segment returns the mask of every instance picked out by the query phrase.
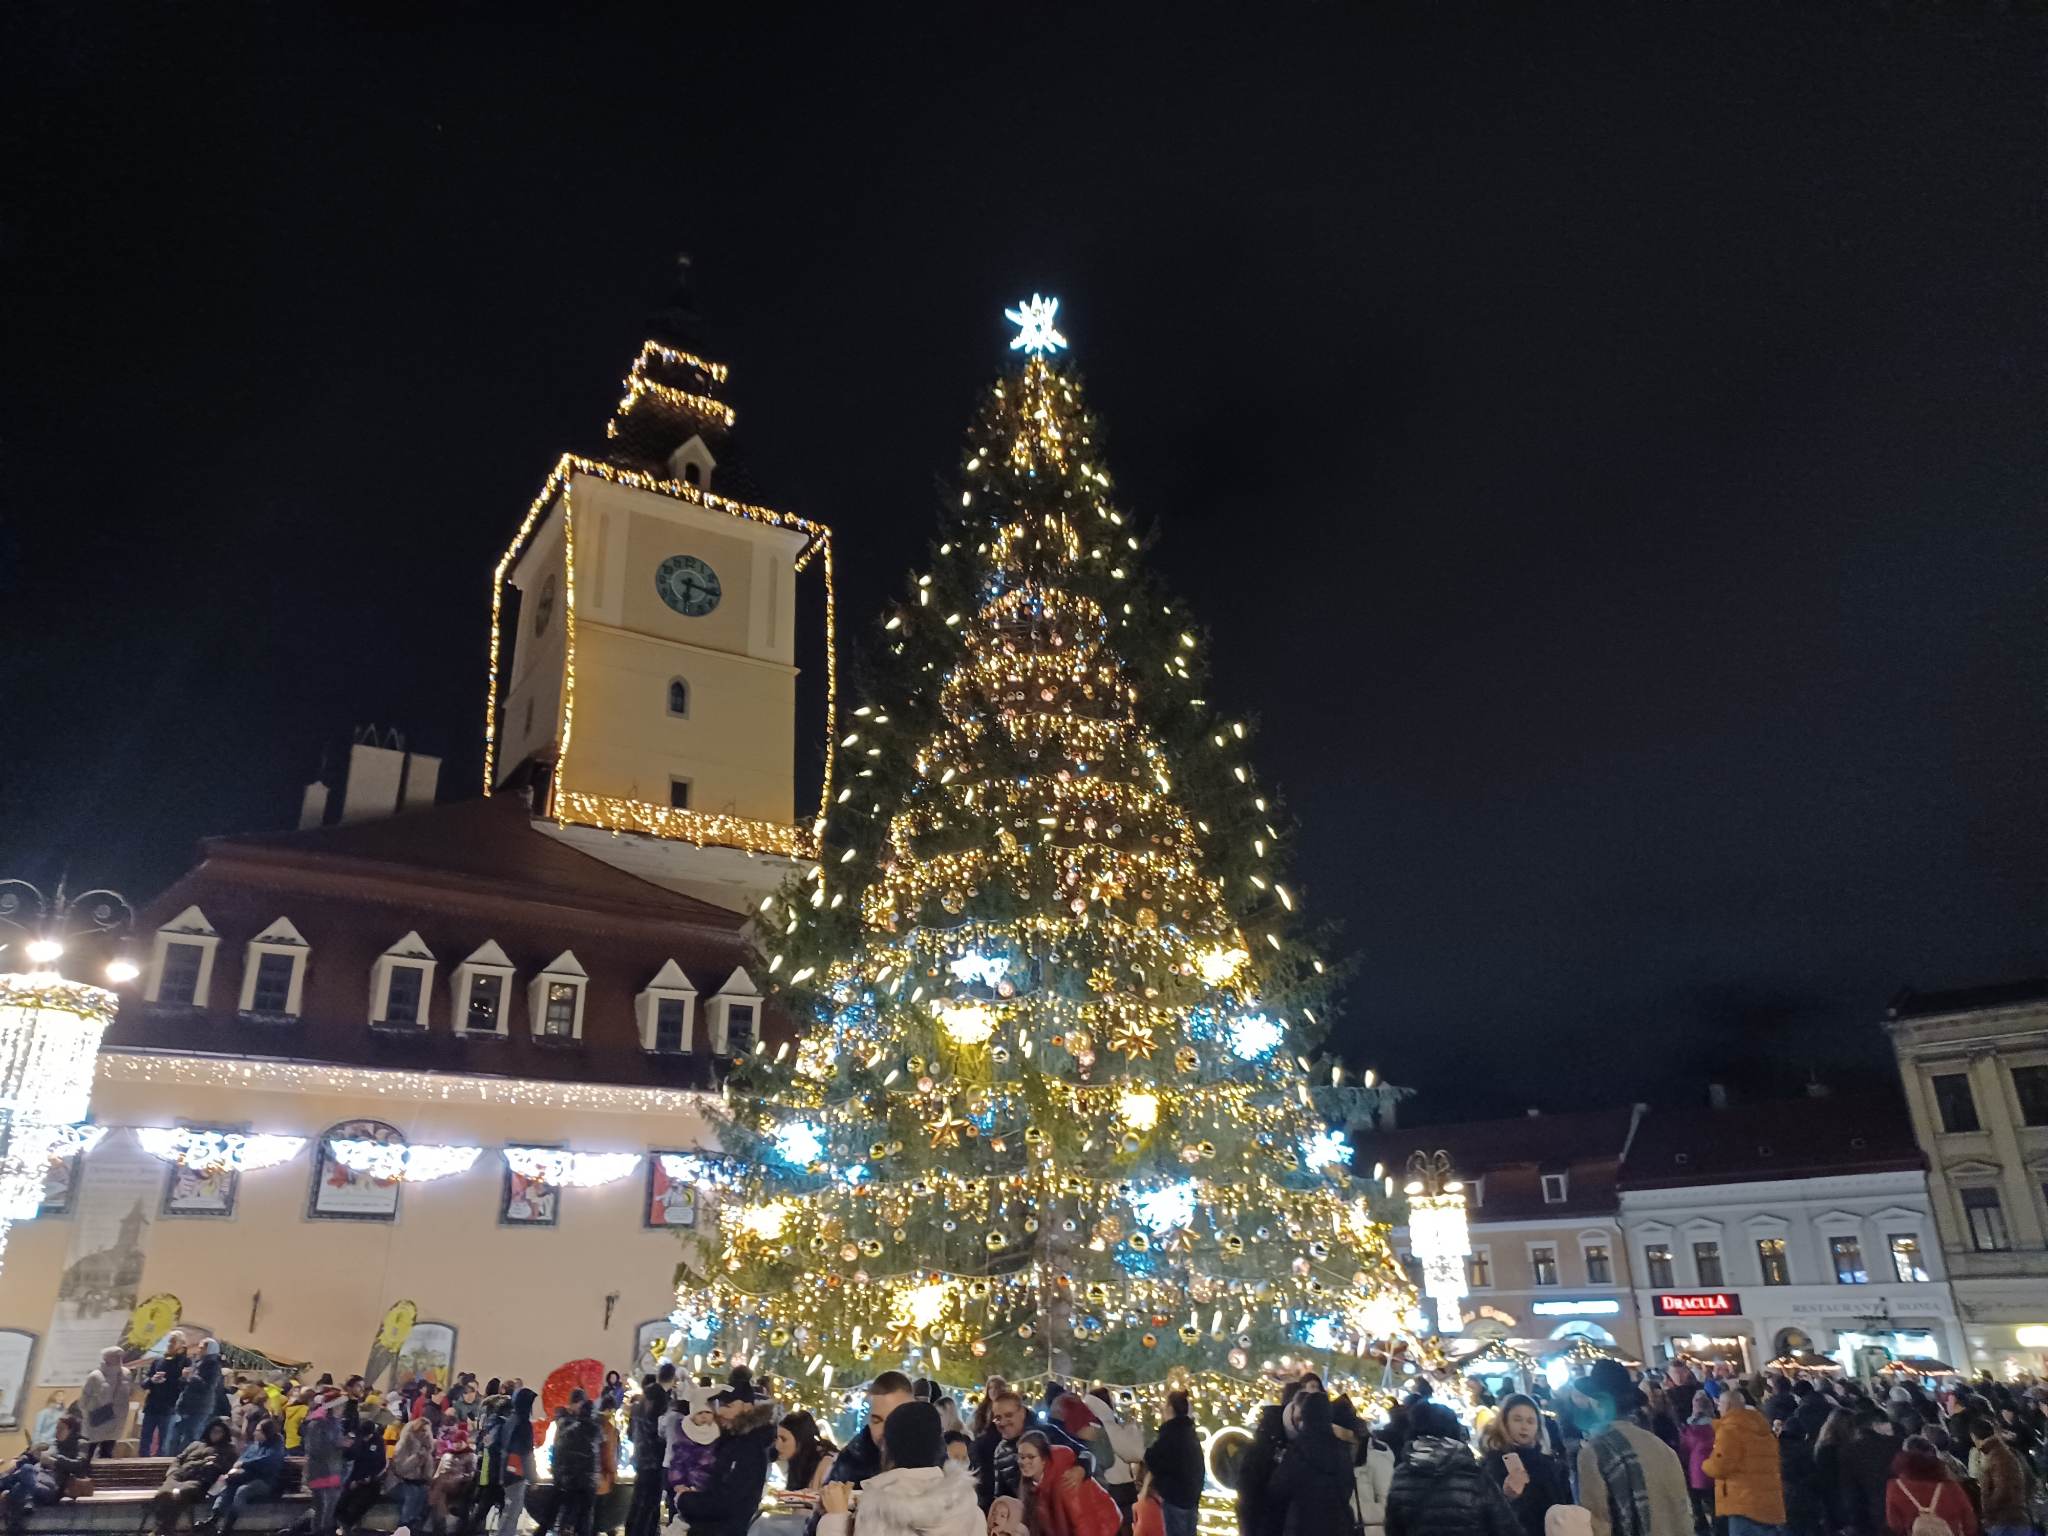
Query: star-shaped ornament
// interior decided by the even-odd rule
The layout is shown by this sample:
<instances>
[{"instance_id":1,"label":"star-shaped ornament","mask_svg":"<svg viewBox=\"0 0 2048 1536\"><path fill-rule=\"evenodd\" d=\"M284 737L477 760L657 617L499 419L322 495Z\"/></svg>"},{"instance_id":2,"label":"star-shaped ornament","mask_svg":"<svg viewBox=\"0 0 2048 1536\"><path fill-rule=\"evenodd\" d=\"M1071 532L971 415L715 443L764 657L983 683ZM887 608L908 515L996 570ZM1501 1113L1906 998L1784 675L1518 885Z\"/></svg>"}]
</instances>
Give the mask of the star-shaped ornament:
<instances>
[{"instance_id":1,"label":"star-shaped ornament","mask_svg":"<svg viewBox=\"0 0 2048 1536\"><path fill-rule=\"evenodd\" d=\"M1019 333L1010 343L1011 350L1021 350L1031 357L1041 357L1067 347L1067 340L1053 325L1059 303L1057 299L1034 294L1029 301L1020 303L1017 309L1005 310L1005 317L1019 327Z\"/></svg>"}]
</instances>

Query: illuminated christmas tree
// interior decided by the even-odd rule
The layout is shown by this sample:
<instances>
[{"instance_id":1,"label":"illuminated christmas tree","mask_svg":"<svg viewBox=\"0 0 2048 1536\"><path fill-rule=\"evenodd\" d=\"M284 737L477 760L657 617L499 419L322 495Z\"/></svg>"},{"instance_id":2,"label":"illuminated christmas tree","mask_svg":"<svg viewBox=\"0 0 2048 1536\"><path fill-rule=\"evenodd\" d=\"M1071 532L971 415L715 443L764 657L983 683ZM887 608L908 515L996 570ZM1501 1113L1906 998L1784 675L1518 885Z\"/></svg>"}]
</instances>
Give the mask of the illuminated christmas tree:
<instances>
[{"instance_id":1,"label":"illuminated christmas tree","mask_svg":"<svg viewBox=\"0 0 2048 1536\"><path fill-rule=\"evenodd\" d=\"M1096 430L1074 375L1055 365L1054 300L1014 310L1022 366L992 386L969 434L958 493L909 600L885 619L878 672L841 745L846 775L812 876L762 910L768 978L808 1029L797 1049L755 1056L731 1082L732 1147L745 1171L721 1201L720 1247L679 1284L680 1347L825 1389L895 1367L963 1382L995 1371L1023 1384L1050 1374L1134 1387L1145 1401L1184 1378L1224 1413L1262 1396L1261 1371L1289 1359L1349 1378L1401 1327L1414 1301L1373 1205L1378 1186L1353 1182L1341 1122L1370 1110L1385 1089L1340 1086L1307 1056L1325 1021L1326 968L1292 932L1297 898L1280 879L1285 824L1245 761L1246 725L1214 715L1202 695L1201 641L1186 617L1136 566L1146 538L1112 503Z\"/></svg>"}]
</instances>

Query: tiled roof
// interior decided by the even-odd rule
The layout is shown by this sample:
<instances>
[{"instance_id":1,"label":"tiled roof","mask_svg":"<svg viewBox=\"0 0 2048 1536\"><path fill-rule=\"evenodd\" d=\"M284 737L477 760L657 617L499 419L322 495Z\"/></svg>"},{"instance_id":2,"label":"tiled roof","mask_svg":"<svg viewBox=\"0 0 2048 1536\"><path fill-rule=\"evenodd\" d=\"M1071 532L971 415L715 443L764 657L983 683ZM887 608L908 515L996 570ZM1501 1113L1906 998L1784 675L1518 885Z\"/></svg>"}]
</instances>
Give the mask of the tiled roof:
<instances>
[{"instance_id":1,"label":"tiled roof","mask_svg":"<svg viewBox=\"0 0 2048 1536\"><path fill-rule=\"evenodd\" d=\"M1854 1100L1826 1097L1712 1108L1654 1109L1645 1114L1621 1171L1622 1189L1812 1177L1908 1169L1924 1166L1904 1104L1893 1099L1861 1096Z\"/></svg>"},{"instance_id":2,"label":"tiled roof","mask_svg":"<svg viewBox=\"0 0 2048 1536\"><path fill-rule=\"evenodd\" d=\"M1468 1181L1484 1179L1483 1200L1471 1213L1473 1221L1578 1216L1613 1212L1617 1206L1615 1171L1628 1134L1632 1111L1625 1109L1424 1126L1377 1133L1362 1140L1357 1165L1368 1170L1373 1162L1383 1163L1399 1184L1402 1170L1411 1152L1445 1150L1456 1173ZM1542 1174L1566 1174L1564 1201L1543 1199Z\"/></svg>"},{"instance_id":3,"label":"tiled roof","mask_svg":"<svg viewBox=\"0 0 2048 1536\"><path fill-rule=\"evenodd\" d=\"M2048 1000L2048 977L1951 990L1922 993L1907 989L1900 992L1888 1009L1888 1016L1894 1019L1910 1019L1998 1008Z\"/></svg>"}]
</instances>

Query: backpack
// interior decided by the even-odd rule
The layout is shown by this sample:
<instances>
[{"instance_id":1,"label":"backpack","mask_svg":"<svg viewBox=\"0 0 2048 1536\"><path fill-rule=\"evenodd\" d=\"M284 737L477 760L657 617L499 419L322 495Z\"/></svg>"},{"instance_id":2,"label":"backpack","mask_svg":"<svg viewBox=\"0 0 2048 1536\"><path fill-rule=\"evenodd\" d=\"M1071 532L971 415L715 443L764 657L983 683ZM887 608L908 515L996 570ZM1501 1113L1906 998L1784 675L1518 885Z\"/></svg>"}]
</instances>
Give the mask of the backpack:
<instances>
[{"instance_id":1,"label":"backpack","mask_svg":"<svg viewBox=\"0 0 2048 1536\"><path fill-rule=\"evenodd\" d=\"M1913 1493L1909 1484L1901 1479L1900 1486L1917 1511L1909 1531L1909 1536L1958 1536L1950 1522L1934 1510L1933 1505L1939 1501L1940 1486L1936 1485L1934 1496L1930 1503L1923 1505Z\"/></svg>"}]
</instances>

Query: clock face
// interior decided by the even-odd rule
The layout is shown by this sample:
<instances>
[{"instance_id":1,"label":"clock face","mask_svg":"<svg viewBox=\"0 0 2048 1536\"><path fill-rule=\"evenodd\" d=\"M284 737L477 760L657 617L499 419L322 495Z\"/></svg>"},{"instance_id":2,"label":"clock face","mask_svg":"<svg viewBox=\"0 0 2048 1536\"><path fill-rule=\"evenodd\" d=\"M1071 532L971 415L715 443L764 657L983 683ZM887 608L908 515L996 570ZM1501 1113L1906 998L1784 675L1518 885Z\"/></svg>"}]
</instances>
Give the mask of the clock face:
<instances>
[{"instance_id":1,"label":"clock face","mask_svg":"<svg viewBox=\"0 0 2048 1536\"><path fill-rule=\"evenodd\" d=\"M686 616L698 617L707 615L715 609L723 596L719 578L710 566L696 557L688 555L674 555L663 561L656 572L656 587L663 601L673 610Z\"/></svg>"},{"instance_id":2,"label":"clock face","mask_svg":"<svg viewBox=\"0 0 2048 1536\"><path fill-rule=\"evenodd\" d=\"M533 617L533 633L537 637L544 632L551 617L556 598L556 574L551 571L546 576L538 594Z\"/></svg>"}]
</instances>

